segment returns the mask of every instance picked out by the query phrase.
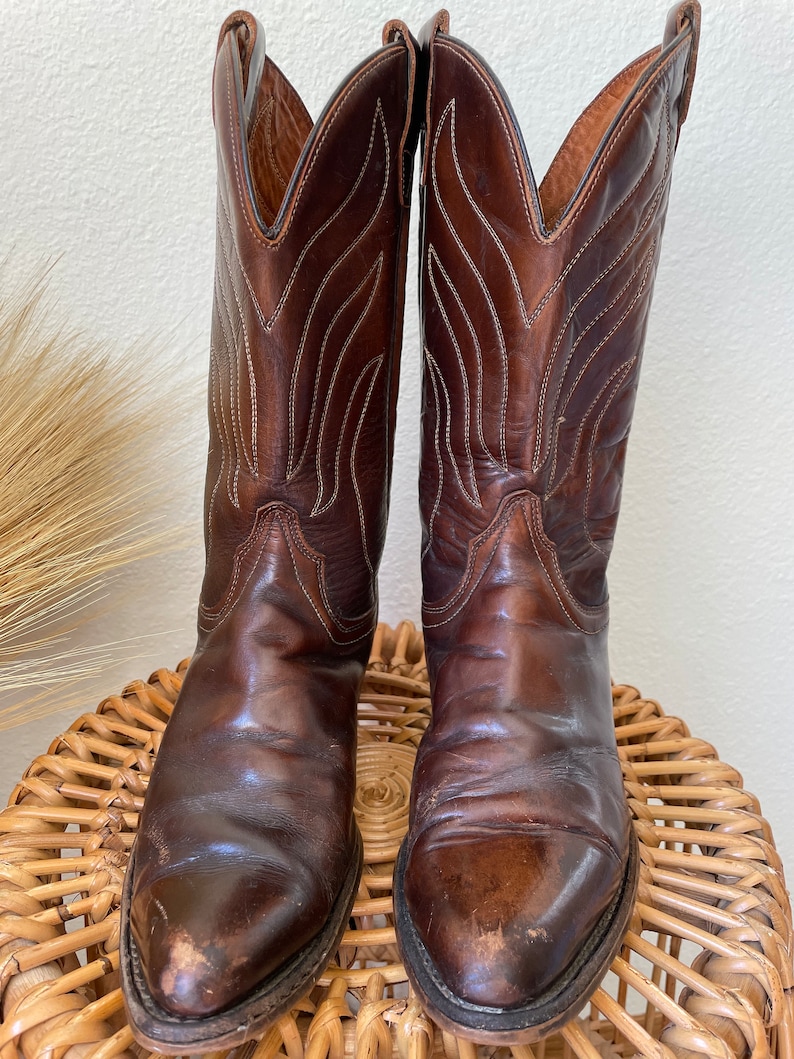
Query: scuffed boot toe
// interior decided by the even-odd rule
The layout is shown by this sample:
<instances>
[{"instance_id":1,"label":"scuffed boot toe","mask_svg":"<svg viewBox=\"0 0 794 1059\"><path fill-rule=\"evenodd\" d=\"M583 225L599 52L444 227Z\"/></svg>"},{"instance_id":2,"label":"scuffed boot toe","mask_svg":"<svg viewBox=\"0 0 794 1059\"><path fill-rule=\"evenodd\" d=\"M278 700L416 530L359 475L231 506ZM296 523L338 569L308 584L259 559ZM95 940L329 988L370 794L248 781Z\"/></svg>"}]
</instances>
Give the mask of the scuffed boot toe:
<instances>
[{"instance_id":1,"label":"scuffed boot toe","mask_svg":"<svg viewBox=\"0 0 794 1059\"><path fill-rule=\"evenodd\" d=\"M227 872L223 874L186 874L160 880L136 897L130 926L139 955L141 969L153 1001L169 1014L185 1018L205 1018L223 1012L243 1000L290 959L325 921L320 914L312 924L306 911L312 903L284 893L282 888L249 874Z\"/></svg>"},{"instance_id":2,"label":"scuffed boot toe","mask_svg":"<svg viewBox=\"0 0 794 1059\"><path fill-rule=\"evenodd\" d=\"M465 1004L501 1010L528 1008L565 987L565 978L592 937L621 887L625 869L607 847L585 837L562 831L536 831L437 844L419 839L412 851L405 877L405 900L418 937L443 987Z\"/></svg>"}]
</instances>

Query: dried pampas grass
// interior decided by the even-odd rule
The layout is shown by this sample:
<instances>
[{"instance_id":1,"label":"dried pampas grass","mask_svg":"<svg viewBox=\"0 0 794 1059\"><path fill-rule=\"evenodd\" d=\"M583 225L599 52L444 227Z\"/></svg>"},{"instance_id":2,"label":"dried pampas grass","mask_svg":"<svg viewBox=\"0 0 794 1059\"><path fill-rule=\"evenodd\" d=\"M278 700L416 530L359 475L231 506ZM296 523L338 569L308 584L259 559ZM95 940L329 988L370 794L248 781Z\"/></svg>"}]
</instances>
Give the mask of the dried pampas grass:
<instances>
[{"instance_id":1,"label":"dried pampas grass","mask_svg":"<svg viewBox=\"0 0 794 1059\"><path fill-rule=\"evenodd\" d=\"M101 671L111 659L111 645L83 648L73 644L75 630L106 590L110 580L122 565L166 547L165 533L148 516L147 490L164 420L162 389L152 384L151 359L137 350L123 360L64 326L53 326L46 296L46 275L9 292L9 263L0 268L0 704L0 729L64 706L64 688ZM46 688L59 685L57 704L49 704Z\"/></svg>"}]
</instances>

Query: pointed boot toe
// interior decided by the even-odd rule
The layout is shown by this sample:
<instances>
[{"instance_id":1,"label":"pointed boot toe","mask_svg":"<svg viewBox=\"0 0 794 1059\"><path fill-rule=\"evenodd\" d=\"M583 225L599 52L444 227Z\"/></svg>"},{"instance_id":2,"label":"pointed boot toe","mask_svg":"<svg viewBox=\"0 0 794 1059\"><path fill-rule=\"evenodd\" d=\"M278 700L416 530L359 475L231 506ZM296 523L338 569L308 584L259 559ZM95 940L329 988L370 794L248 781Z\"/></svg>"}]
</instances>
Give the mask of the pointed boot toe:
<instances>
[{"instance_id":1,"label":"pointed boot toe","mask_svg":"<svg viewBox=\"0 0 794 1059\"><path fill-rule=\"evenodd\" d=\"M529 832L495 838L449 841L429 849L427 843L418 843L407 863L404 883L405 905L415 931L415 940L424 949L425 963L439 987L473 1009L530 1010L541 1006L563 990L582 953L592 949L602 924L608 924L615 899L622 890L625 868L610 849L583 836L560 831Z\"/></svg>"},{"instance_id":2,"label":"pointed boot toe","mask_svg":"<svg viewBox=\"0 0 794 1059\"><path fill-rule=\"evenodd\" d=\"M244 869L235 871L220 863L215 871L187 872L163 878L137 895L130 921L141 971L153 1001L167 1014L181 1018L205 1019L234 1007L286 967L297 953L310 943L316 918L325 919L331 911L322 895L313 895L292 877L286 886L285 879Z\"/></svg>"}]
</instances>

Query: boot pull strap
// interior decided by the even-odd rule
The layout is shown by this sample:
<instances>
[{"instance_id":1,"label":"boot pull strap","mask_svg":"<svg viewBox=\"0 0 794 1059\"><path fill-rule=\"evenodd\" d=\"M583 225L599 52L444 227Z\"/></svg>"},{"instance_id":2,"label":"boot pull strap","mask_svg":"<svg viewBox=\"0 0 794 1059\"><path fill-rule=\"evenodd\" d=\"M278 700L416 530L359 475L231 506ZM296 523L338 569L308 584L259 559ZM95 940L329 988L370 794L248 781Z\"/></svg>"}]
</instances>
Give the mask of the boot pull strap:
<instances>
[{"instance_id":1,"label":"boot pull strap","mask_svg":"<svg viewBox=\"0 0 794 1059\"><path fill-rule=\"evenodd\" d=\"M701 8L698 0L687 0L671 9L667 18L663 43L663 50L690 26L691 31L691 42L689 59L679 107L679 128L686 121L696 69L700 32L701 16Z\"/></svg>"},{"instance_id":2,"label":"boot pull strap","mask_svg":"<svg viewBox=\"0 0 794 1059\"><path fill-rule=\"evenodd\" d=\"M241 64L244 91L242 120L247 137L253 117L266 57L266 39L263 27L253 15L246 11L238 10L227 17L220 30L217 50L220 51L228 33L235 31Z\"/></svg>"},{"instance_id":3,"label":"boot pull strap","mask_svg":"<svg viewBox=\"0 0 794 1059\"><path fill-rule=\"evenodd\" d=\"M429 129L431 122L430 110L432 93L433 65L432 46L437 35L442 34L449 34L450 24L450 17L447 10L441 9L424 24L419 36L424 73L425 91L425 103L423 121L425 129ZM426 185L428 163L429 146L426 142L422 166L421 181L422 185Z\"/></svg>"},{"instance_id":4,"label":"boot pull strap","mask_svg":"<svg viewBox=\"0 0 794 1059\"><path fill-rule=\"evenodd\" d=\"M414 159L424 111L425 91L418 60L419 46L403 20L395 19L386 23L383 30L382 39L383 46L398 42L404 44L408 53L407 106L407 113L400 144L399 183L401 194L401 203L405 208L410 206L412 188Z\"/></svg>"}]
</instances>

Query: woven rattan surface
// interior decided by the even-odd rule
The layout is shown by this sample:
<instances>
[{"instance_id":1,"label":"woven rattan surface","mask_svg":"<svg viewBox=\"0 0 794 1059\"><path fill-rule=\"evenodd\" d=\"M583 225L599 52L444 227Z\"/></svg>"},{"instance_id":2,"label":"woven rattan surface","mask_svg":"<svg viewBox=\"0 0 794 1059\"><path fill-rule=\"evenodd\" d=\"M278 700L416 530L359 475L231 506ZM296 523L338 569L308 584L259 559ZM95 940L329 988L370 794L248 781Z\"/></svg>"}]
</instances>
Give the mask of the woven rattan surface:
<instances>
[{"instance_id":1,"label":"woven rattan surface","mask_svg":"<svg viewBox=\"0 0 794 1059\"><path fill-rule=\"evenodd\" d=\"M792 1011L792 923L781 863L756 798L742 789L739 772L719 760L714 747L690 735L686 725L628 686L614 687L614 715L627 795L641 844L642 873L635 913L621 953L585 1011L559 1034L536 1047L480 1048L437 1031L410 994L395 945L391 897L393 862L406 827L413 760L431 711L421 638L409 622L379 629L359 706L359 754L356 811L365 842L365 869L351 924L338 955L314 992L260 1039L227 1054L238 1059L357 1057L365 1059L496 1056L543 1059L627 1056L794 1057L794 1017ZM164 669L101 703L96 712L83 715L31 765L0 815L0 1058L109 1059L143 1056L126 1025L117 974L119 906L123 875L152 763L180 686L184 663L174 672Z\"/></svg>"}]
</instances>

